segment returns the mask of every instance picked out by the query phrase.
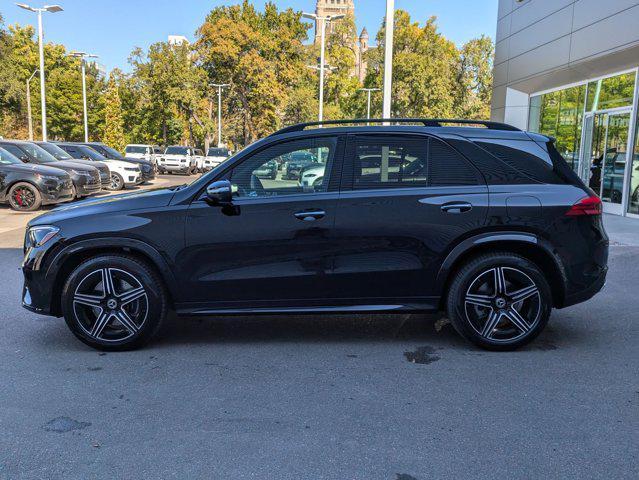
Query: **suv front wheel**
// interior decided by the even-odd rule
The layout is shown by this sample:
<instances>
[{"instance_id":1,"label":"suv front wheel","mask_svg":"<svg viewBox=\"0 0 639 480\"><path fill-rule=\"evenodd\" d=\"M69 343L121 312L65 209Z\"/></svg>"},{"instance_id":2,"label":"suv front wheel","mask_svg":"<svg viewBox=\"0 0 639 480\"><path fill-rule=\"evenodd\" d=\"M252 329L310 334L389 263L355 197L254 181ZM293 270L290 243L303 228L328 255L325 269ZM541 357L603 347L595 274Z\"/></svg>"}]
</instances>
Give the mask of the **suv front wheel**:
<instances>
[{"instance_id":1,"label":"suv front wheel","mask_svg":"<svg viewBox=\"0 0 639 480\"><path fill-rule=\"evenodd\" d=\"M447 310L451 322L460 335L479 346L491 350L513 350L530 342L540 334L548 322L552 307L552 297L549 285L542 271L533 263L524 257L508 252L481 255L466 263L457 273L450 287L447 300Z\"/></svg>"},{"instance_id":2,"label":"suv front wheel","mask_svg":"<svg viewBox=\"0 0 639 480\"><path fill-rule=\"evenodd\" d=\"M113 254L95 257L84 262L73 271L67 280L62 293L62 310L66 323L71 330L82 342L96 349L113 351L134 349L143 346L155 336L166 317L168 309L167 298L162 281L157 274L144 263L134 257Z\"/></svg>"}]
</instances>

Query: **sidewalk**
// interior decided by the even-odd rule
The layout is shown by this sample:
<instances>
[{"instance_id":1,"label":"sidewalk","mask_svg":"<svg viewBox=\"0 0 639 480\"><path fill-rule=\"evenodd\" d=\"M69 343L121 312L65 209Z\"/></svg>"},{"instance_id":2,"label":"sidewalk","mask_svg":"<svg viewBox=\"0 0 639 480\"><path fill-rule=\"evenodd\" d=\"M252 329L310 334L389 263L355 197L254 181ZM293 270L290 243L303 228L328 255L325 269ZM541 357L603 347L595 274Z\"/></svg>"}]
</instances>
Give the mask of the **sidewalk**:
<instances>
[{"instance_id":1,"label":"sidewalk","mask_svg":"<svg viewBox=\"0 0 639 480\"><path fill-rule=\"evenodd\" d=\"M625 217L614 215L605 214L603 219L606 230L610 238L610 242L611 246L639 246L639 219Z\"/></svg>"}]
</instances>

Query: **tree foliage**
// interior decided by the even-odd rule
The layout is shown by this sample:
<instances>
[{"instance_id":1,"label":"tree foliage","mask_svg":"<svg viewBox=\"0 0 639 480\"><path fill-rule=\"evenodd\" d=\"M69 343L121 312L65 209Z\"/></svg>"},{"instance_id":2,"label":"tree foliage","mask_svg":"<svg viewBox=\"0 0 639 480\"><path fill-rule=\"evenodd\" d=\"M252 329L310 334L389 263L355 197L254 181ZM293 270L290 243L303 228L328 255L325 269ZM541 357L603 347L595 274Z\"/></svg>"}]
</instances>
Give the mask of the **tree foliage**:
<instances>
[{"instance_id":1,"label":"tree foliage","mask_svg":"<svg viewBox=\"0 0 639 480\"><path fill-rule=\"evenodd\" d=\"M217 90L211 84L227 82L231 86L223 91L223 142L239 148L285 125L317 119L318 110L318 72L307 67L318 64L319 48L309 40L310 24L302 20L301 13L290 9L279 9L271 0L260 10L247 0L243 0L238 5L214 7L197 30L195 44L172 45L167 42L155 43L145 50L137 48L130 54L128 74L116 70L107 81L92 65L86 69L91 140L104 140L119 150L127 143L142 143L207 145L217 139ZM458 48L438 31L434 16L422 24L412 20L408 12L397 10L394 55L393 116L486 118L491 110L493 40L484 36L470 41ZM376 37L379 48L372 48L365 57L369 67L363 86L355 72L356 55L353 47L357 32L354 17L346 17L334 23L327 38L326 63L335 68L326 74L324 112L327 119L362 117L366 115L366 94L360 91L361 87L383 87L384 23ZM38 50L33 27L15 25L5 28L0 15L0 135L21 138L27 137L26 81L38 66ZM45 49L49 137L62 140L83 139L82 92L79 60L68 56L64 46L47 43ZM40 135L40 107L39 78L36 74L31 83L33 117L36 137ZM373 95L373 116L381 111L381 93Z\"/></svg>"}]
</instances>

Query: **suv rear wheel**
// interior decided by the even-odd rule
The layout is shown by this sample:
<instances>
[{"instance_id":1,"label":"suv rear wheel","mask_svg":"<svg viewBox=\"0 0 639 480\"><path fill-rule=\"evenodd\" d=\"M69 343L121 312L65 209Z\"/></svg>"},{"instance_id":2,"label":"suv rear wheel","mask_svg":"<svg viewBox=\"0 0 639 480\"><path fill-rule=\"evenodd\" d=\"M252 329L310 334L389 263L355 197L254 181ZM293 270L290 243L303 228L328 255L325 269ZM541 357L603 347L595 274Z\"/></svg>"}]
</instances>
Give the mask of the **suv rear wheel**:
<instances>
[{"instance_id":1,"label":"suv rear wheel","mask_svg":"<svg viewBox=\"0 0 639 480\"><path fill-rule=\"evenodd\" d=\"M524 257L507 252L482 255L466 263L458 272L450 287L447 300L447 309L450 320L454 327L463 337L481 347L492 350L513 350L530 342L539 335L548 322L552 307L552 298L550 288L541 270L533 263Z\"/></svg>"},{"instance_id":2,"label":"suv rear wheel","mask_svg":"<svg viewBox=\"0 0 639 480\"><path fill-rule=\"evenodd\" d=\"M87 260L75 269L68 278L62 292L62 310L66 323L71 330L82 342L96 349L113 351L134 349L143 346L155 336L166 317L168 309L167 298L162 281L157 274L144 263L133 257L121 255L104 255Z\"/></svg>"}]
</instances>

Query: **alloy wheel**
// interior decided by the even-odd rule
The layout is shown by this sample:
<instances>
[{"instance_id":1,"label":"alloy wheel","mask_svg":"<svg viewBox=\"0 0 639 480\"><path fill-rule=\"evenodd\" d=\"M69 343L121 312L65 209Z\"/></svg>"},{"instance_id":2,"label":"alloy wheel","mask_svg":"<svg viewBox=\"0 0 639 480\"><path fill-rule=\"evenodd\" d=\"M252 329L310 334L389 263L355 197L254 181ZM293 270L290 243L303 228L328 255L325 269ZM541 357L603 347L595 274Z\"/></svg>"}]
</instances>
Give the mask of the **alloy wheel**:
<instances>
[{"instance_id":1,"label":"alloy wheel","mask_svg":"<svg viewBox=\"0 0 639 480\"><path fill-rule=\"evenodd\" d=\"M134 336L143 326L147 318L149 310L149 302L147 293L143 285L135 276L121 269L109 268L103 268L87 274L78 285L73 296L73 312L78 324L91 338L105 342L119 342Z\"/></svg>"},{"instance_id":2,"label":"alloy wheel","mask_svg":"<svg viewBox=\"0 0 639 480\"><path fill-rule=\"evenodd\" d=\"M123 182L120 176L116 174L112 174L111 176L110 189L113 190L119 190L122 188L122 184Z\"/></svg>"},{"instance_id":3,"label":"alloy wheel","mask_svg":"<svg viewBox=\"0 0 639 480\"><path fill-rule=\"evenodd\" d=\"M510 343L523 337L535 328L541 318L542 302L539 288L527 274L518 269L510 267L495 267L479 274L470 285L464 299L464 311L470 325L480 336L489 341L499 343Z\"/></svg>"},{"instance_id":4,"label":"alloy wheel","mask_svg":"<svg viewBox=\"0 0 639 480\"><path fill-rule=\"evenodd\" d=\"M11 196L11 201L14 207L19 210L28 210L33 207L36 201L36 196L34 191L30 188L26 186L19 186L12 191Z\"/></svg>"}]
</instances>

